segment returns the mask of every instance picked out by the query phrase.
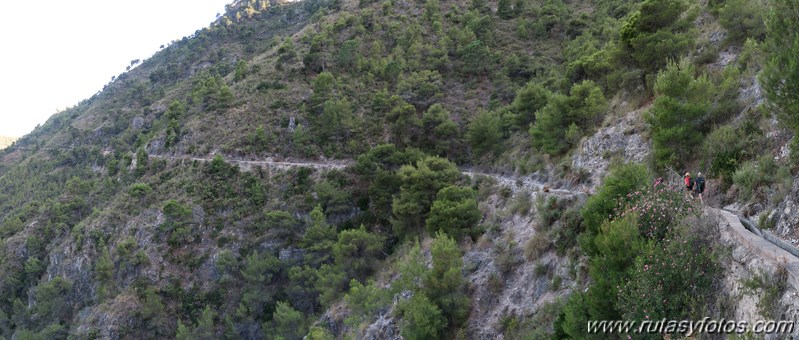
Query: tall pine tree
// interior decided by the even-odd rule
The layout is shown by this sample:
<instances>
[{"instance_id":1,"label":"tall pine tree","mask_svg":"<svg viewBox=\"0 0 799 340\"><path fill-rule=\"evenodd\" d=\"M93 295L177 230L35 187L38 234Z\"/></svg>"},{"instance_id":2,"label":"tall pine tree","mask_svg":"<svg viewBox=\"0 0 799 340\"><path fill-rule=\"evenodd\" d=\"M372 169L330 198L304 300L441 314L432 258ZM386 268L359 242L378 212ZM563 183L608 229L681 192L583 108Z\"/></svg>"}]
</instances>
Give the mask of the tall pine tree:
<instances>
[{"instance_id":1,"label":"tall pine tree","mask_svg":"<svg viewBox=\"0 0 799 340\"><path fill-rule=\"evenodd\" d=\"M767 30L766 39L763 45L768 58L761 77L768 100L768 104L777 115L781 122L793 130L795 135L799 135L799 33L796 29L799 25L799 0L774 0L770 3L771 9L766 21ZM791 147L793 160L799 159L799 138L794 138Z\"/></svg>"}]
</instances>

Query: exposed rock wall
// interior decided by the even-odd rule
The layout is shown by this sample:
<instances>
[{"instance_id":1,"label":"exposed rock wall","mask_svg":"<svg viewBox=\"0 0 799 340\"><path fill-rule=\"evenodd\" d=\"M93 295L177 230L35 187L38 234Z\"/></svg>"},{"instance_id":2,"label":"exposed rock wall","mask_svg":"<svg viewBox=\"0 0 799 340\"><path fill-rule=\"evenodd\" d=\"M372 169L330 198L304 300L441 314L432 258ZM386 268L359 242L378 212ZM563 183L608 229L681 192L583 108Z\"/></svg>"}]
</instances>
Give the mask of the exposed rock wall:
<instances>
[{"instance_id":1,"label":"exposed rock wall","mask_svg":"<svg viewBox=\"0 0 799 340\"><path fill-rule=\"evenodd\" d=\"M652 150L651 141L643 136L638 127L642 126L643 115L650 106L646 106L637 110L630 112L611 126L600 128L594 135L584 139L579 149L572 157L572 166L576 169L581 169L590 175L590 180L585 189L592 193L601 183L601 179L605 176L612 156L620 156L627 162L643 162L648 157Z\"/></svg>"},{"instance_id":2,"label":"exposed rock wall","mask_svg":"<svg viewBox=\"0 0 799 340\"><path fill-rule=\"evenodd\" d=\"M715 216L718 222L721 239L730 246L732 256L725 267L724 291L719 293L726 296L731 303L729 317L735 320L744 320L751 324L760 320L767 320L762 311L763 307L762 302L763 296L762 292L754 292L746 288L745 282L756 276L763 275L787 280L784 291L779 292L778 306L772 306L779 310L779 319L799 322L799 264L799 260L795 257L744 229L734 214L714 209L709 209L711 215ZM784 339L790 336L794 338L799 337L799 329L794 328L794 332L790 335L784 334L775 334L765 335L765 339Z\"/></svg>"}]
</instances>

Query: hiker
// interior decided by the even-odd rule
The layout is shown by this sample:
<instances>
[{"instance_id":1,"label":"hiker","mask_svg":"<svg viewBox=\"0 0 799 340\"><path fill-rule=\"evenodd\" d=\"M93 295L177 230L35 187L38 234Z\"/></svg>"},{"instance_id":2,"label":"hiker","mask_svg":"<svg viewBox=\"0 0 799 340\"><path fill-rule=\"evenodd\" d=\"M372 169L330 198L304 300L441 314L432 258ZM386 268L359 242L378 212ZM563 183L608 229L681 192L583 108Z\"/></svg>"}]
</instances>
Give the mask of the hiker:
<instances>
[{"instance_id":1,"label":"hiker","mask_svg":"<svg viewBox=\"0 0 799 340\"><path fill-rule=\"evenodd\" d=\"M705 180L701 172L699 172L695 181L694 186L694 190L695 194L699 197L702 204L704 204L703 197L702 195L705 189Z\"/></svg>"},{"instance_id":2,"label":"hiker","mask_svg":"<svg viewBox=\"0 0 799 340\"><path fill-rule=\"evenodd\" d=\"M686 190L687 198L692 199L693 197L693 192L694 182L692 178L691 177L689 172L686 172L684 176L684 186Z\"/></svg>"}]
</instances>

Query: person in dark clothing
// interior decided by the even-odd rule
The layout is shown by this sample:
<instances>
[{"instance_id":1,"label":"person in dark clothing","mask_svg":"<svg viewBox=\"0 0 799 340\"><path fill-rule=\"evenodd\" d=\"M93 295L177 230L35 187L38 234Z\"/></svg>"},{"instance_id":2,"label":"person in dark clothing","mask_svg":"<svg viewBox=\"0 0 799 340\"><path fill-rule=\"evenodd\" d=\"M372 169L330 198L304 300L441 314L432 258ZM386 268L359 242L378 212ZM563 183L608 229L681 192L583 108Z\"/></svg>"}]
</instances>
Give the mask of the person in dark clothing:
<instances>
[{"instance_id":1,"label":"person in dark clothing","mask_svg":"<svg viewBox=\"0 0 799 340\"><path fill-rule=\"evenodd\" d=\"M699 197L702 204L704 204L703 197L703 193L705 189L705 179L702 174L703 173L699 172L695 181L694 182L694 190L695 194Z\"/></svg>"}]
</instances>

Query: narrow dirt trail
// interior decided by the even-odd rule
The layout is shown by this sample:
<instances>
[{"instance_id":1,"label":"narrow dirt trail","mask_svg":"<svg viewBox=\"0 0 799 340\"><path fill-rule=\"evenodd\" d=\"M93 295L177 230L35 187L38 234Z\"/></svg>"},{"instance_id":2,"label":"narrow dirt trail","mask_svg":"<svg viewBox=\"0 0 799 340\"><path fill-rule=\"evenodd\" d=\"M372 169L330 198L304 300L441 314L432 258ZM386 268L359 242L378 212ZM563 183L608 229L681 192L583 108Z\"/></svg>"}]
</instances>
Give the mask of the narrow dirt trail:
<instances>
[{"instance_id":1,"label":"narrow dirt trail","mask_svg":"<svg viewBox=\"0 0 799 340\"><path fill-rule=\"evenodd\" d=\"M248 171L257 166L269 168L286 169L302 167L325 170L338 169L343 169L350 165L352 161L346 160L324 161L320 162L306 161L274 161L271 157L263 160L240 160L223 158L226 162L239 165L244 171ZM159 155L150 155L150 157L170 160L185 161L211 162L213 158L169 156Z\"/></svg>"},{"instance_id":2,"label":"narrow dirt trail","mask_svg":"<svg viewBox=\"0 0 799 340\"><path fill-rule=\"evenodd\" d=\"M573 196L584 195L584 193L561 189L553 189L549 187L547 183L543 183L535 180L529 177L518 177L471 171L467 170L462 170L462 173L467 176L473 178L482 176L491 178L497 181L497 183L510 188L514 193L518 191L541 192L545 192L551 194L563 196Z\"/></svg>"},{"instance_id":3,"label":"narrow dirt trail","mask_svg":"<svg viewBox=\"0 0 799 340\"><path fill-rule=\"evenodd\" d=\"M482 177L486 177L494 179L498 184L509 187L514 193L519 191L540 192L562 196L574 196L585 195L581 192L575 192L563 189L551 189L548 184L537 181L529 177L518 177L473 171L468 169L461 169L462 174L471 178ZM249 171L258 166L266 168L285 170L295 168L304 167L322 170L341 170L352 164L353 160L298 161L276 161L270 157L262 160L252 160L224 159L226 162L239 165L243 171ZM182 156L150 155L150 157L175 161L184 161L211 162L213 158Z\"/></svg>"}]
</instances>

